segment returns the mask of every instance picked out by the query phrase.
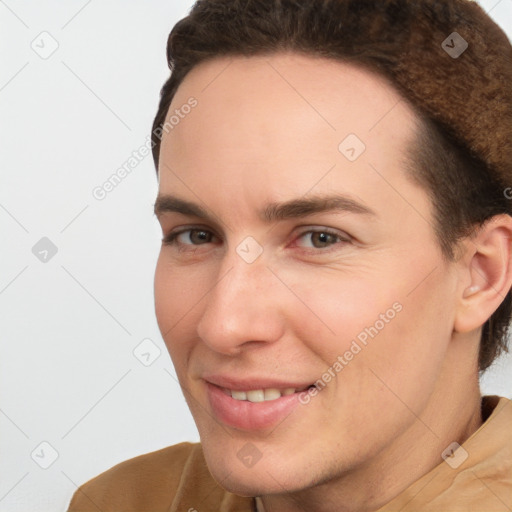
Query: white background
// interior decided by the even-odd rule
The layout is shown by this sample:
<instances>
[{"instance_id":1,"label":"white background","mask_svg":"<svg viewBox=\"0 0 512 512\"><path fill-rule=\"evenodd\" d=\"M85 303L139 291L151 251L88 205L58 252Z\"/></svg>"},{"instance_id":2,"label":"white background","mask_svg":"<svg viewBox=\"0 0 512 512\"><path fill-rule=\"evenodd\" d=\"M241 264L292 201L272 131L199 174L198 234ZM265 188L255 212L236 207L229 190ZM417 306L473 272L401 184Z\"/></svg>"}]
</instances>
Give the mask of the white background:
<instances>
[{"instance_id":1,"label":"white background","mask_svg":"<svg viewBox=\"0 0 512 512\"><path fill-rule=\"evenodd\" d=\"M185 440L198 440L197 432L180 391L154 318L152 279L161 237L152 209L157 183L151 157L146 157L102 202L93 197L92 190L106 181L148 138L161 86L168 75L164 50L170 29L192 6L191 0L156 0L152 2L111 0L30 1L0 0L0 155L0 324L1 328L0 387L0 512L64 511L75 487L122 460ZM512 358L502 359L484 378L483 392L512 397ZM489 0L481 4L512 35L512 0ZM46 264L38 260L31 249L43 237L48 237L59 250ZM133 354L134 348L146 338L154 358L159 347L161 355L147 368ZM31 48L32 40L41 53L58 43L58 49L45 60ZM54 449L59 456L47 470L40 467L51 462Z\"/></svg>"}]
</instances>

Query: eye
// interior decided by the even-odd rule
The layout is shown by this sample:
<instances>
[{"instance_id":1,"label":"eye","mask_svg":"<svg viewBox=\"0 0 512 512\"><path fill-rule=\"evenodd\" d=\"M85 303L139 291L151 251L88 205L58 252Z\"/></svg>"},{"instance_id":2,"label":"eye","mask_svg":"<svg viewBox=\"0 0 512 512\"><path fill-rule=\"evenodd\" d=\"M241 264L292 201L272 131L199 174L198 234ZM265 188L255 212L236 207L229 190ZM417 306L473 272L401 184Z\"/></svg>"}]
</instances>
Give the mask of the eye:
<instances>
[{"instance_id":1,"label":"eye","mask_svg":"<svg viewBox=\"0 0 512 512\"><path fill-rule=\"evenodd\" d=\"M296 245L304 248L325 249L337 244L350 241L348 236L342 236L341 234L325 229L319 230L311 230L301 234L297 239Z\"/></svg>"},{"instance_id":2,"label":"eye","mask_svg":"<svg viewBox=\"0 0 512 512\"><path fill-rule=\"evenodd\" d=\"M184 229L170 234L163 238L163 243L166 245L176 245L180 246L187 245L202 245L210 243L216 239L215 235L208 230L197 228L191 228L189 229Z\"/></svg>"}]
</instances>

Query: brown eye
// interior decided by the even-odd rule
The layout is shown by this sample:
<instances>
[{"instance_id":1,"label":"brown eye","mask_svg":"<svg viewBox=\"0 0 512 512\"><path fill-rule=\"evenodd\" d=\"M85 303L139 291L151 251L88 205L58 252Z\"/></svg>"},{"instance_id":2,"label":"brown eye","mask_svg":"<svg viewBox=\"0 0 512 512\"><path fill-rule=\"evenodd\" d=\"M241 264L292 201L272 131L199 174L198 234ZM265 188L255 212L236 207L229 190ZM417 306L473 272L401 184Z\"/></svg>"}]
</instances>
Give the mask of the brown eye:
<instances>
[{"instance_id":1,"label":"brown eye","mask_svg":"<svg viewBox=\"0 0 512 512\"><path fill-rule=\"evenodd\" d=\"M213 242L216 237L210 231L196 228L197 229L185 229L181 231L169 234L168 236L164 237L163 242L167 245L187 246L202 245Z\"/></svg>"},{"instance_id":2,"label":"brown eye","mask_svg":"<svg viewBox=\"0 0 512 512\"><path fill-rule=\"evenodd\" d=\"M316 248L324 248L335 243L340 239L336 236L329 233L323 232L315 232L311 234L311 241L312 245Z\"/></svg>"},{"instance_id":3,"label":"brown eye","mask_svg":"<svg viewBox=\"0 0 512 512\"><path fill-rule=\"evenodd\" d=\"M210 243L212 239L212 235L210 232L203 230L190 230L188 231L189 235L188 238L192 244L197 245L206 243Z\"/></svg>"},{"instance_id":4,"label":"brown eye","mask_svg":"<svg viewBox=\"0 0 512 512\"><path fill-rule=\"evenodd\" d=\"M330 247L340 242L348 241L337 233L332 233L328 231L324 230L319 230L317 231L309 231L302 234L298 239L300 241L296 244L306 249L325 249Z\"/></svg>"}]
</instances>

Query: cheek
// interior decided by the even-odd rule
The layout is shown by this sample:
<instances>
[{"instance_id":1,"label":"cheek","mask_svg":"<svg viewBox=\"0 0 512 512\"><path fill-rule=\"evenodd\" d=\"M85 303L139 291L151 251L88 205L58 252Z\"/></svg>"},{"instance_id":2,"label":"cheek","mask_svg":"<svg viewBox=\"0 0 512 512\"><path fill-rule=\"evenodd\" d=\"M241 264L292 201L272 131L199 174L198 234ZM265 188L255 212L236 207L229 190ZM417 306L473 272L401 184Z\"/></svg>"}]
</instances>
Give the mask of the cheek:
<instances>
[{"instance_id":1,"label":"cheek","mask_svg":"<svg viewBox=\"0 0 512 512\"><path fill-rule=\"evenodd\" d=\"M299 311L295 311L294 317L288 317L288 326L293 327L295 336L307 345L309 349L319 355L327 365L331 365L340 356L353 347L353 342L357 341L363 348L375 331L376 323L379 333L386 325L379 316L387 313L386 322L392 321L398 314L393 306L397 300L397 295L386 286L380 287L376 286L374 278L369 275L354 276L342 271L328 272L312 269L296 273L288 272L285 276L290 287L303 303ZM354 353L359 350L354 346Z\"/></svg>"},{"instance_id":2,"label":"cheek","mask_svg":"<svg viewBox=\"0 0 512 512\"><path fill-rule=\"evenodd\" d=\"M185 326L190 322L194 315L194 307L198 304L203 293L199 280L194 279L189 270L170 263L163 252L161 253L156 266L154 282L155 306L155 313L162 336L170 352L175 344L171 344L172 340L182 339Z\"/></svg>"},{"instance_id":3,"label":"cheek","mask_svg":"<svg viewBox=\"0 0 512 512\"><path fill-rule=\"evenodd\" d=\"M449 276L440 270L421 283L435 265L433 263L428 272L418 268L382 268L355 276L348 273L307 275L302 272L300 280L288 273L288 280L299 297L303 297L308 310L292 319L288 319L295 330L295 336L320 358L331 372L339 375L343 371L344 379L361 379L363 374L374 380L376 388L382 385L368 370L373 370L391 386L404 390L408 387L416 393L421 386L432 387L451 338L453 312L450 305L451 287ZM350 372L344 371L348 367L352 368Z\"/></svg>"},{"instance_id":4,"label":"cheek","mask_svg":"<svg viewBox=\"0 0 512 512\"><path fill-rule=\"evenodd\" d=\"M155 305L155 311L158 324L161 331L162 335L172 326L172 322L175 310L176 294L174 289L174 280L172 274L163 261L162 255L160 253L155 272L154 283Z\"/></svg>"},{"instance_id":5,"label":"cheek","mask_svg":"<svg viewBox=\"0 0 512 512\"><path fill-rule=\"evenodd\" d=\"M369 385L366 389L364 400L371 400L373 396L381 405L386 404L389 410L396 410L397 414L404 409L404 404L419 413L425 405L434 390L450 343L453 323L452 318L453 313L450 303L450 286L439 274L410 293L412 289L408 284L397 286L385 302L374 313L374 319L368 318L372 328L364 327L366 342L361 351L354 360L353 369L362 373L366 373ZM392 300L398 307L392 314L384 309ZM375 322L381 313L385 313L382 322Z\"/></svg>"}]
</instances>

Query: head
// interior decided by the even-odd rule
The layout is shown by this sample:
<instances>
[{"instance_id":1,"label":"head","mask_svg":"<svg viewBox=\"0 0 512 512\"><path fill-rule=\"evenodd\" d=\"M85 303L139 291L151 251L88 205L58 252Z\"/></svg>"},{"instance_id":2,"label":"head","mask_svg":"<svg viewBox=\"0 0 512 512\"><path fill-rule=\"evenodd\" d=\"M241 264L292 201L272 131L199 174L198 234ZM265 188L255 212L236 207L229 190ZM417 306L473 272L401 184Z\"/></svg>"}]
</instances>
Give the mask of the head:
<instances>
[{"instance_id":1,"label":"head","mask_svg":"<svg viewBox=\"0 0 512 512\"><path fill-rule=\"evenodd\" d=\"M165 236L155 278L157 319L198 427L211 473L226 487L243 494L304 489L360 468L394 448L393 440L412 431L419 438L417 418L432 413L448 387L460 397L505 346L511 310L509 262L512 205L504 193L511 181L512 92L512 50L505 36L474 3L463 1L352 1L300 2L208 0L197 2L189 16L176 25L169 38L168 57L172 73L164 87L153 129L153 152L159 176L159 198L155 207ZM228 403L227 388L257 401L265 388L269 398L290 393L275 404ZM441 44L455 31L470 44L456 60Z\"/></svg>"}]
</instances>

